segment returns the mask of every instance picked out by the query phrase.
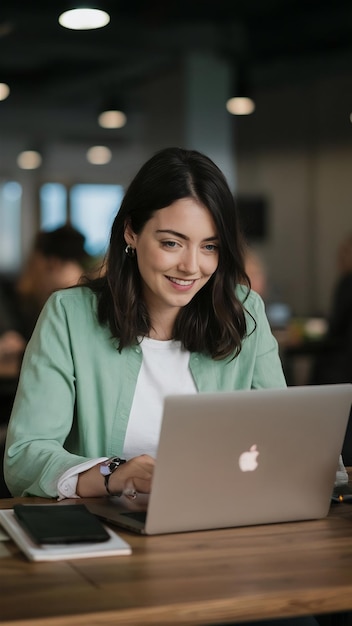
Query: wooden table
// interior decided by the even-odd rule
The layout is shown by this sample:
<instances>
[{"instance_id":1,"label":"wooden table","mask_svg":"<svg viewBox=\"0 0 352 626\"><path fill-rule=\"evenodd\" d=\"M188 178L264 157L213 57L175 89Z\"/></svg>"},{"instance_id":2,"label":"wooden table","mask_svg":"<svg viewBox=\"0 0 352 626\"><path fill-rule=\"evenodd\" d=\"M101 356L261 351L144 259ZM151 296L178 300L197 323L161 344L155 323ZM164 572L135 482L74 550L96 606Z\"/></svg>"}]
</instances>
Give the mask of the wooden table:
<instances>
[{"instance_id":1,"label":"wooden table","mask_svg":"<svg viewBox=\"0 0 352 626\"><path fill-rule=\"evenodd\" d=\"M348 611L352 609L352 504L332 505L329 516L324 520L146 537L121 531L120 535L130 543L133 549L133 555L44 563L29 562L11 541L6 543L12 554L0 559L0 624L15 626L33 624L80 626L111 624L154 626L215 624L239 621ZM11 508L15 502L48 502L35 498L0 500L0 508Z\"/></svg>"}]
</instances>

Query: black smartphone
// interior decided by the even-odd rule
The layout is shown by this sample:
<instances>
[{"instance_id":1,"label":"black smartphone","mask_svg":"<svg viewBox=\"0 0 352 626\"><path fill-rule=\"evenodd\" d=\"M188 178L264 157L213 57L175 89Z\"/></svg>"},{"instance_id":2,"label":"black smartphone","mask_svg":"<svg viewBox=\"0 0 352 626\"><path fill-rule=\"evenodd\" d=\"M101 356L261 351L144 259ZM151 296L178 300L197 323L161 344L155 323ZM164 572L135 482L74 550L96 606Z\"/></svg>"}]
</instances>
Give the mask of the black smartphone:
<instances>
[{"instance_id":1,"label":"black smartphone","mask_svg":"<svg viewBox=\"0 0 352 626\"><path fill-rule=\"evenodd\" d=\"M110 536L100 520L89 511L84 504L64 505L60 504L54 505L36 505L18 504L13 507L15 517L22 527L37 544L56 544L90 542L102 542L108 540Z\"/></svg>"}]
</instances>

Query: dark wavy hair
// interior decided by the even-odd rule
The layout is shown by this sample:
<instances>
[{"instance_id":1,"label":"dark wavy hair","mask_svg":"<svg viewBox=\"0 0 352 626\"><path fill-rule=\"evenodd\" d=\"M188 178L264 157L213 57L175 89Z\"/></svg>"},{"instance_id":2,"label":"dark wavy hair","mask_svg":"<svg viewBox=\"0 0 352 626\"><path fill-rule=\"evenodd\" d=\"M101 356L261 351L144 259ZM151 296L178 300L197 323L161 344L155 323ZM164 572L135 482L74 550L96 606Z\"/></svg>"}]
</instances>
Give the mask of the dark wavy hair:
<instances>
[{"instance_id":1,"label":"dark wavy hair","mask_svg":"<svg viewBox=\"0 0 352 626\"><path fill-rule=\"evenodd\" d=\"M215 223L219 240L219 260L217 269L209 280L187 305L180 309L174 325L173 338L180 341L183 347L192 352L204 353L215 359L235 356L240 352L243 339L247 332L244 305L234 292L236 284L241 283L250 287L250 281L244 269L244 241L233 196L222 172L209 158L197 151L171 147L158 152L143 165L127 189L120 208L114 220L111 232L110 243L106 258L104 275L94 280L88 280L86 284L98 294L98 317L100 324L108 324L113 337L117 338L119 352L126 346L135 345L139 337L149 335L151 323L143 298L141 280L136 258L131 258L125 253L126 243L124 237L125 228L128 223L136 234L140 233L155 212L170 205L181 198L194 198L208 209Z\"/></svg>"}]
</instances>

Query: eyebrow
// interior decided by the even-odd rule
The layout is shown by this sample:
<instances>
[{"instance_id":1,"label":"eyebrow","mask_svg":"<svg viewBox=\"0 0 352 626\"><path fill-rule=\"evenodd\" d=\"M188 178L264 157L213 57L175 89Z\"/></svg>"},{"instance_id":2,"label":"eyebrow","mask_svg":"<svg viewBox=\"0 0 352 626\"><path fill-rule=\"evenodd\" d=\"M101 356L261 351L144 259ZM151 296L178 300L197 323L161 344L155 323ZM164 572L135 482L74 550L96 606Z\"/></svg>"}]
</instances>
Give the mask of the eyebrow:
<instances>
[{"instance_id":1,"label":"eyebrow","mask_svg":"<svg viewBox=\"0 0 352 626\"><path fill-rule=\"evenodd\" d=\"M187 241L189 240L189 237L177 231L166 229L165 230L161 229L157 229L155 233L163 233L172 235L183 239ZM209 237L202 240L203 242L214 241L218 241L219 237L215 235Z\"/></svg>"}]
</instances>

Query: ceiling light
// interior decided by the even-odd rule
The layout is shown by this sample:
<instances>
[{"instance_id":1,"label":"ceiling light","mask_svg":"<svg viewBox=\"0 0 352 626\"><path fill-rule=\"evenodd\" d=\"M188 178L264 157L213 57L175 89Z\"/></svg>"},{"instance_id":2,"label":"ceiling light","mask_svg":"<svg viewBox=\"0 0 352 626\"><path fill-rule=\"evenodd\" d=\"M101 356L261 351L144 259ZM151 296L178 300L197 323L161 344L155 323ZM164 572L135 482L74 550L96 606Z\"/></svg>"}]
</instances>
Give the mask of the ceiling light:
<instances>
[{"instance_id":1,"label":"ceiling light","mask_svg":"<svg viewBox=\"0 0 352 626\"><path fill-rule=\"evenodd\" d=\"M98 118L98 122L101 127L111 129L117 128L121 128L126 125L127 119L126 114L122 111L118 110L106 110L99 114Z\"/></svg>"},{"instance_id":2,"label":"ceiling light","mask_svg":"<svg viewBox=\"0 0 352 626\"><path fill-rule=\"evenodd\" d=\"M28 170L36 169L40 166L42 162L42 158L39 152L32 150L27 150L20 153L17 158L17 163L20 168Z\"/></svg>"},{"instance_id":3,"label":"ceiling light","mask_svg":"<svg viewBox=\"0 0 352 626\"><path fill-rule=\"evenodd\" d=\"M247 64L243 61L239 63L235 61L234 64L234 74L231 97L226 101L226 108L229 113L233 115L249 115L253 113L255 109L255 103L251 96L252 92L250 85L249 70L250 69Z\"/></svg>"},{"instance_id":4,"label":"ceiling light","mask_svg":"<svg viewBox=\"0 0 352 626\"><path fill-rule=\"evenodd\" d=\"M255 108L255 103L251 98L247 97L242 97L237 96L229 99L226 104L226 108L228 112L234 115L248 115L254 112Z\"/></svg>"},{"instance_id":5,"label":"ceiling light","mask_svg":"<svg viewBox=\"0 0 352 626\"><path fill-rule=\"evenodd\" d=\"M99 9L81 8L83 9L74 9L66 11L59 16L59 21L60 25L66 28L76 30L87 30L101 28L107 25L110 21L110 17L108 13Z\"/></svg>"},{"instance_id":6,"label":"ceiling light","mask_svg":"<svg viewBox=\"0 0 352 626\"><path fill-rule=\"evenodd\" d=\"M9 86L5 83L0 83L0 101L4 100L9 96L10 92L10 90Z\"/></svg>"},{"instance_id":7,"label":"ceiling light","mask_svg":"<svg viewBox=\"0 0 352 626\"><path fill-rule=\"evenodd\" d=\"M110 149L104 146L92 146L87 152L87 159L91 164L98 165L102 165L106 164L110 162L112 157L112 154Z\"/></svg>"}]
</instances>

